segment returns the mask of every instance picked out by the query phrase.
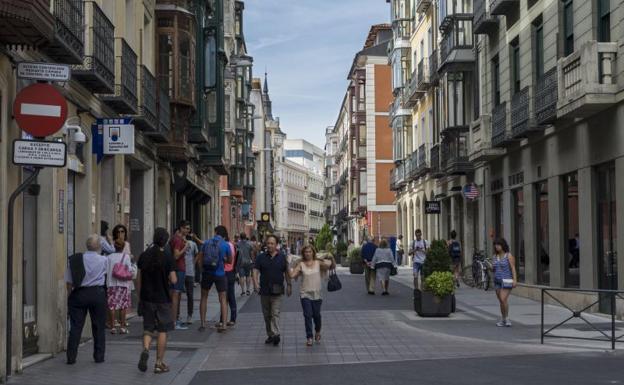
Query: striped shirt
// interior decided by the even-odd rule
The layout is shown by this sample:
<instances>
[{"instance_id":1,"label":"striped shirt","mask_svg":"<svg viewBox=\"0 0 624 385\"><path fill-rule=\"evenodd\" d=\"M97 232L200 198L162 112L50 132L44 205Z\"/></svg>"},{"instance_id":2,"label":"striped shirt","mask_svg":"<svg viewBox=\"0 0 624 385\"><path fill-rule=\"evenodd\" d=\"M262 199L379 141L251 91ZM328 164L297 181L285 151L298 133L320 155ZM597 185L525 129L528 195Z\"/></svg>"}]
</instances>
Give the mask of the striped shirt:
<instances>
[{"instance_id":1,"label":"striped shirt","mask_svg":"<svg viewBox=\"0 0 624 385\"><path fill-rule=\"evenodd\" d=\"M493 260L493 265L495 274L494 278L497 280L508 279L512 279L513 277L508 253L505 253L502 258L497 255L494 255Z\"/></svg>"}]
</instances>

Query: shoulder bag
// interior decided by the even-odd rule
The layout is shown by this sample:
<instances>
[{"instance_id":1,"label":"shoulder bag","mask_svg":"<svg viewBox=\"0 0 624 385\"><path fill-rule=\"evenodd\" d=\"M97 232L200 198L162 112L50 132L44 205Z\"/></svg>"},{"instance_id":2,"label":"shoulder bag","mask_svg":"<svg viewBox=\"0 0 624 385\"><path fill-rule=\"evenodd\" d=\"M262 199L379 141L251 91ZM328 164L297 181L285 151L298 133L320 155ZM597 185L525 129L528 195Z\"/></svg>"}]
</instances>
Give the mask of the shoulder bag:
<instances>
[{"instance_id":1,"label":"shoulder bag","mask_svg":"<svg viewBox=\"0 0 624 385\"><path fill-rule=\"evenodd\" d=\"M113 266L112 274L114 278L123 281L128 281L133 279L133 273L131 269L124 263L125 257L126 259L126 254L124 254L120 262L115 263Z\"/></svg>"},{"instance_id":2,"label":"shoulder bag","mask_svg":"<svg viewBox=\"0 0 624 385\"><path fill-rule=\"evenodd\" d=\"M328 292L332 292L340 290L342 287L342 285L336 273L335 269L331 269L329 273L328 282L327 288Z\"/></svg>"}]
</instances>

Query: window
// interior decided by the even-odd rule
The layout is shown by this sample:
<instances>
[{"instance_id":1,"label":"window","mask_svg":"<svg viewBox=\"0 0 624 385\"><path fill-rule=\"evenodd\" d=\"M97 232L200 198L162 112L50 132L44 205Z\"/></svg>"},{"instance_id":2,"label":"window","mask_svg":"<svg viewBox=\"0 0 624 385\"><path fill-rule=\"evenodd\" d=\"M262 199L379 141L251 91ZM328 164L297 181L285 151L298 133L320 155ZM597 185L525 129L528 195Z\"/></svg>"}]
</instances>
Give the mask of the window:
<instances>
[{"instance_id":1,"label":"window","mask_svg":"<svg viewBox=\"0 0 624 385\"><path fill-rule=\"evenodd\" d=\"M563 13L564 51L564 55L567 56L574 52L574 35L573 28L574 30L573 5L573 0L564 0L563 8Z\"/></svg>"},{"instance_id":2,"label":"window","mask_svg":"<svg viewBox=\"0 0 624 385\"><path fill-rule=\"evenodd\" d=\"M537 235L537 253L535 254L537 258L536 264L537 268L537 284L549 285L550 281L549 268L549 240L548 197L548 186L546 181L536 183L536 201Z\"/></svg>"},{"instance_id":3,"label":"window","mask_svg":"<svg viewBox=\"0 0 624 385\"><path fill-rule=\"evenodd\" d=\"M492 60L492 64L491 68L492 74L491 73L492 83L492 87L493 105L495 106L499 105L501 101L500 98L500 88L499 65L499 59L497 54Z\"/></svg>"},{"instance_id":4,"label":"window","mask_svg":"<svg viewBox=\"0 0 624 385\"><path fill-rule=\"evenodd\" d=\"M540 15L532 24L533 31L532 35L533 39L533 59L534 71L536 79L538 79L542 77L544 73L544 46L543 25L542 16Z\"/></svg>"},{"instance_id":5,"label":"window","mask_svg":"<svg viewBox=\"0 0 624 385\"><path fill-rule=\"evenodd\" d=\"M597 0L598 4L598 41L601 42L610 42L610 0Z\"/></svg>"},{"instance_id":6,"label":"window","mask_svg":"<svg viewBox=\"0 0 624 385\"><path fill-rule=\"evenodd\" d=\"M519 41L517 37L510 43L510 59L511 81L511 89L512 95L520 91L520 58Z\"/></svg>"},{"instance_id":7,"label":"window","mask_svg":"<svg viewBox=\"0 0 624 385\"><path fill-rule=\"evenodd\" d=\"M565 287L579 287L579 264L580 254L579 231L578 200L578 177L576 172L563 177L564 187L564 222L565 228L564 235L565 257L564 261L565 277Z\"/></svg>"}]
</instances>

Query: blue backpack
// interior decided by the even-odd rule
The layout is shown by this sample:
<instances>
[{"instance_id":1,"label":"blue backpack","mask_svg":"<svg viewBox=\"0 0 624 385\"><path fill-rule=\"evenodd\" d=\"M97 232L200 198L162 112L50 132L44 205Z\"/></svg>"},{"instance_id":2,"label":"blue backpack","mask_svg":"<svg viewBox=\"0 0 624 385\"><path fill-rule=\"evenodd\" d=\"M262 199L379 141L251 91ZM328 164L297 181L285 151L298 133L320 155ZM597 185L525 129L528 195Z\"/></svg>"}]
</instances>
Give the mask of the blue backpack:
<instances>
[{"instance_id":1,"label":"blue backpack","mask_svg":"<svg viewBox=\"0 0 624 385\"><path fill-rule=\"evenodd\" d=\"M220 255L220 240L215 238L205 241L202 248L203 256L203 269L210 271L216 271L218 267L219 263Z\"/></svg>"},{"instance_id":2,"label":"blue backpack","mask_svg":"<svg viewBox=\"0 0 624 385\"><path fill-rule=\"evenodd\" d=\"M454 259L458 259L461 258L461 247L459 242L457 241L452 241L452 242L449 248L449 252L450 256Z\"/></svg>"}]
</instances>

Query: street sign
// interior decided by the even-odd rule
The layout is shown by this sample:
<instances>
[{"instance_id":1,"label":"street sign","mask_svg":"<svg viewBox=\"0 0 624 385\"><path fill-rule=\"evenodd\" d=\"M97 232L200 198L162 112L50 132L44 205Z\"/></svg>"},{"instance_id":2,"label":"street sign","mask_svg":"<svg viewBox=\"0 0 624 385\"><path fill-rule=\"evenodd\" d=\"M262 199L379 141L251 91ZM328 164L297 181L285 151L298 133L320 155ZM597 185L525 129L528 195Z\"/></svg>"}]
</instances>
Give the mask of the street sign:
<instances>
[{"instance_id":1,"label":"street sign","mask_svg":"<svg viewBox=\"0 0 624 385\"><path fill-rule=\"evenodd\" d=\"M120 124L103 124L103 154L134 154L134 125L123 122Z\"/></svg>"},{"instance_id":2,"label":"street sign","mask_svg":"<svg viewBox=\"0 0 624 385\"><path fill-rule=\"evenodd\" d=\"M439 214L441 213L441 209L440 202L438 201L425 201L425 214Z\"/></svg>"},{"instance_id":3,"label":"street sign","mask_svg":"<svg viewBox=\"0 0 624 385\"><path fill-rule=\"evenodd\" d=\"M37 62L20 62L17 66L17 77L23 79L28 79L63 82L69 81L71 74L70 66L65 64L56 64Z\"/></svg>"},{"instance_id":4,"label":"street sign","mask_svg":"<svg viewBox=\"0 0 624 385\"><path fill-rule=\"evenodd\" d=\"M64 167L66 163L66 145L64 142L48 141L24 140L15 140L13 143L13 163L16 165L43 166L50 167Z\"/></svg>"},{"instance_id":5,"label":"street sign","mask_svg":"<svg viewBox=\"0 0 624 385\"><path fill-rule=\"evenodd\" d=\"M13 105L13 115L20 128L34 137L45 137L53 134L63 127L67 117L67 103L64 97L58 92L54 86L47 84L40 83L33 84L21 90L17 95Z\"/></svg>"}]
</instances>

